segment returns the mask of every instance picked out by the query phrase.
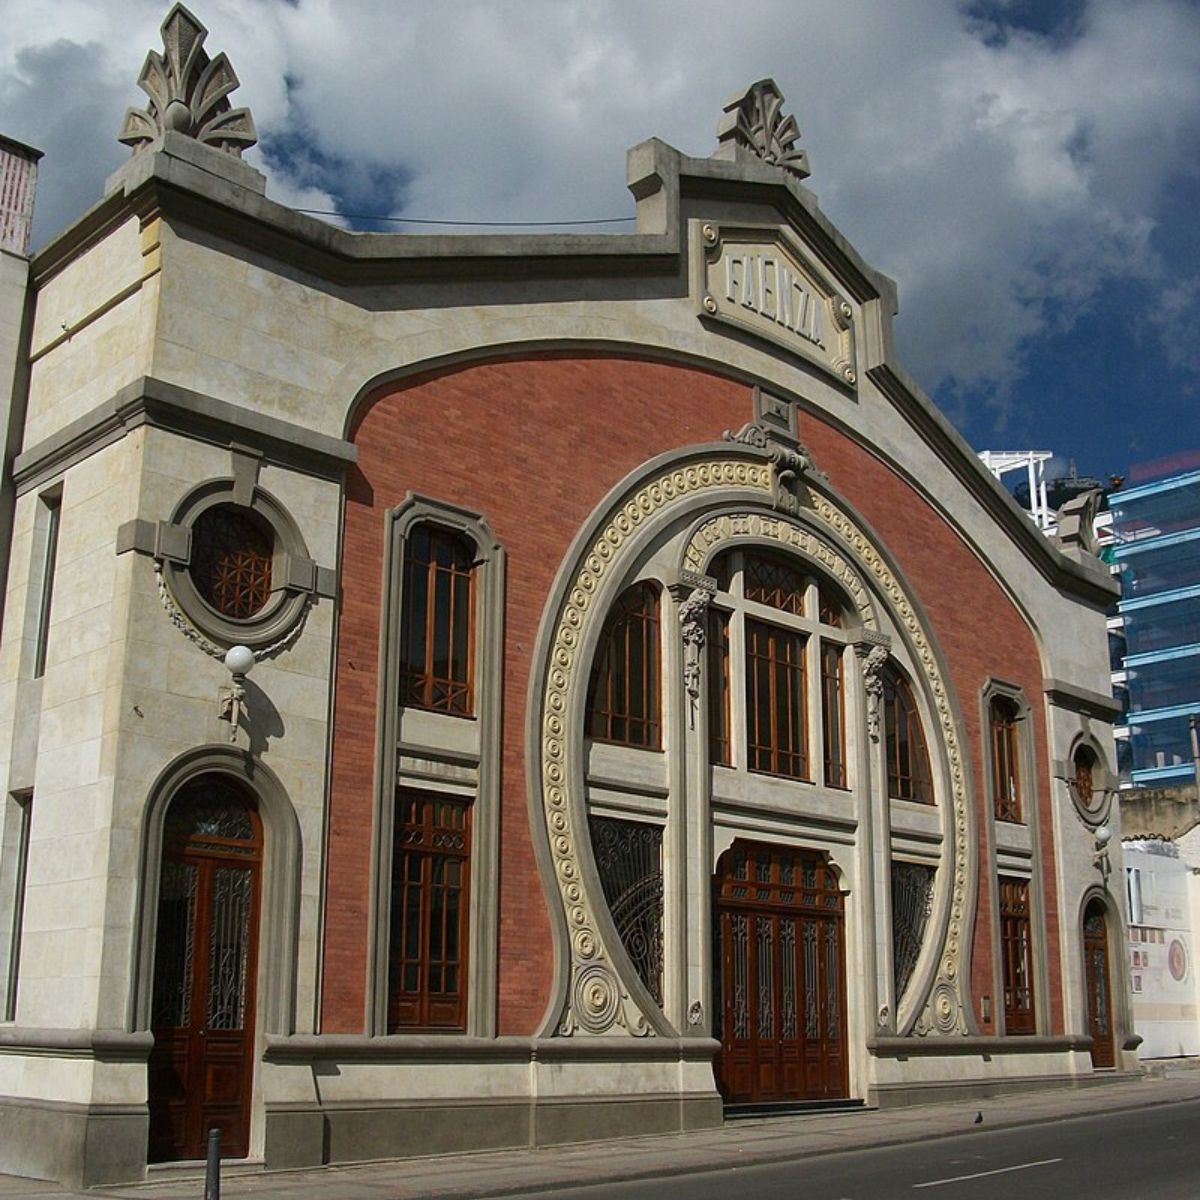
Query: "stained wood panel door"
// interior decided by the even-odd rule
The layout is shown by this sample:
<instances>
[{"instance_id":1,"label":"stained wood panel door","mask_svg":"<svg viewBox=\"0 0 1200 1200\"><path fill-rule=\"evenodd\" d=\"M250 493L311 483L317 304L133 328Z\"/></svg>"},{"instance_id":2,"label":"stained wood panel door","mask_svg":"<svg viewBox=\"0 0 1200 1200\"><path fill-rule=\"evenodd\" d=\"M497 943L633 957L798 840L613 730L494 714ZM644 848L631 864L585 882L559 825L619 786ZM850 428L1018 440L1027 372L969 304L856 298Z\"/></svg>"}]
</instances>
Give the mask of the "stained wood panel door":
<instances>
[{"instance_id":1,"label":"stained wood panel door","mask_svg":"<svg viewBox=\"0 0 1200 1200\"><path fill-rule=\"evenodd\" d=\"M761 845L738 843L721 858L715 882L715 926L721 1011L718 1083L726 1102L733 1104L844 1098L848 1093L845 1016L844 905L834 872L821 856Z\"/></svg>"},{"instance_id":2,"label":"stained wood panel door","mask_svg":"<svg viewBox=\"0 0 1200 1200\"><path fill-rule=\"evenodd\" d=\"M222 1157L245 1157L249 1151L249 1121L254 1039L254 983L256 972L262 838L258 814L235 786L219 781L187 786L173 801L167 814L158 905L152 1024L155 1044L149 1061L150 1161L202 1159L209 1129L220 1129Z\"/></svg>"},{"instance_id":3,"label":"stained wood panel door","mask_svg":"<svg viewBox=\"0 0 1200 1200\"><path fill-rule=\"evenodd\" d=\"M1085 910L1084 925L1085 983L1087 991L1087 1001L1089 1032L1092 1039L1091 1057L1094 1068L1111 1068L1115 1066L1115 1051L1113 1033L1107 923L1105 909L1100 901L1094 899Z\"/></svg>"}]
</instances>

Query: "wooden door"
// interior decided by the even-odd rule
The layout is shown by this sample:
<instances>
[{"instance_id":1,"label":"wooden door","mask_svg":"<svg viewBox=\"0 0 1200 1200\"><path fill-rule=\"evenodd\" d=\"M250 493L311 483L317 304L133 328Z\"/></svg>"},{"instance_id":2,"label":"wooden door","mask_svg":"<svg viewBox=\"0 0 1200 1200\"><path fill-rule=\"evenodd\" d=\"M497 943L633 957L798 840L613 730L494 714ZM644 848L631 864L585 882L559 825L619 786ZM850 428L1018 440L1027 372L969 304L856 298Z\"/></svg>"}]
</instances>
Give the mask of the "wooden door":
<instances>
[{"instance_id":1,"label":"wooden door","mask_svg":"<svg viewBox=\"0 0 1200 1200\"><path fill-rule=\"evenodd\" d=\"M760 1103L843 1098L848 1094L845 1007L844 903L832 867L818 854L739 842L721 857L715 881L716 993L720 1000L718 1083L727 1104Z\"/></svg>"},{"instance_id":2,"label":"wooden door","mask_svg":"<svg viewBox=\"0 0 1200 1200\"><path fill-rule=\"evenodd\" d=\"M261 824L251 799L229 780L207 776L185 787L172 801L166 817L157 916L152 1024L155 1044L149 1061L150 1161L201 1159L210 1128L220 1129L222 1157L245 1157L249 1151L249 1120L254 1041L254 999L262 845Z\"/></svg>"},{"instance_id":3,"label":"wooden door","mask_svg":"<svg viewBox=\"0 0 1200 1200\"><path fill-rule=\"evenodd\" d=\"M1085 911L1083 937L1089 1033L1092 1039L1091 1057L1094 1069L1115 1067L1115 1052L1113 1032L1107 922L1104 904L1097 899L1091 901Z\"/></svg>"}]
</instances>

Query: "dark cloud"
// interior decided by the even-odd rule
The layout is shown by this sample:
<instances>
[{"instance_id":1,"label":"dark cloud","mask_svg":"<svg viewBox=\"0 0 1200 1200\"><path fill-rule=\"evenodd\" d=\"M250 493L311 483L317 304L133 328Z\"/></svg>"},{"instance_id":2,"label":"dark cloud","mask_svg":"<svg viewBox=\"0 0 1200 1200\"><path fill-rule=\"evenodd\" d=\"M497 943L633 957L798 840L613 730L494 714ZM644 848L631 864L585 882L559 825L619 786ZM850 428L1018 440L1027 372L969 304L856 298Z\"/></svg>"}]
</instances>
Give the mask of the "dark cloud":
<instances>
[{"instance_id":1,"label":"dark cloud","mask_svg":"<svg viewBox=\"0 0 1200 1200\"><path fill-rule=\"evenodd\" d=\"M0 75L0 111L3 115L3 131L46 152L41 164L33 236L35 246L69 224L100 198L104 179L129 152L116 141L116 134L130 99L129 88L114 85L105 75L105 48L95 44L79 45L66 41L55 41L43 46L28 47L17 53L13 71Z\"/></svg>"},{"instance_id":2,"label":"dark cloud","mask_svg":"<svg viewBox=\"0 0 1200 1200\"><path fill-rule=\"evenodd\" d=\"M1028 395L1032 375L1123 296L1138 297L1116 329L1128 351L1175 364L1174 386L1185 389L1195 358L1179 346L1200 315L1200 248L1188 236L1200 191L1193 159L1200 140L1200 5L1180 0L765 0L731 11L716 0L521 0L393 3L389 0L204 0L195 11L210 26L209 50L227 50L243 82L237 101L252 107L263 141L248 158L268 171L270 195L298 206L461 220L568 220L629 215L633 208L624 187L624 150L651 135L693 154L709 154L725 97L753 79L773 74L800 122L823 207L871 262L899 281L902 307L896 340L907 365L977 442L1034 435L1038 403ZM0 59L0 129L49 152L36 225L41 238L95 201L104 175L125 153L113 140L145 51L155 40L167 0L10 0L15 6ZM65 28L80 30L75 47L59 40Z\"/></svg>"}]
</instances>

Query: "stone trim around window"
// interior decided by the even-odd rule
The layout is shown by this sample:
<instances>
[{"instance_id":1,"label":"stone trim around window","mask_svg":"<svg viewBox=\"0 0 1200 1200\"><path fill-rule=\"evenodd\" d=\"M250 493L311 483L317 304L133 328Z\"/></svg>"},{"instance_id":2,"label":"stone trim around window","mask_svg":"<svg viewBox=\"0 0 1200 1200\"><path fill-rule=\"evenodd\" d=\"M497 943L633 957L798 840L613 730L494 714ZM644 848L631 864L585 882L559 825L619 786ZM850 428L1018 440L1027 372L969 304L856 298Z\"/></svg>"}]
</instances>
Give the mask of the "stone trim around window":
<instances>
[{"instance_id":1,"label":"stone trim around window","mask_svg":"<svg viewBox=\"0 0 1200 1200\"><path fill-rule=\"evenodd\" d=\"M299 909L302 838L298 818L286 790L276 775L260 761L251 762L243 751L224 745L203 745L181 754L163 769L150 789L142 822L142 843L129 1032L150 1031L154 970L154 957L165 816L172 800L185 785L206 774L226 775L237 781L257 802L263 830L263 868L258 937L257 1024L262 1033L285 1035L294 1032L297 988L297 925Z\"/></svg>"},{"instance_id":2,"label":"stone trim around window","mask_svg":"<svg viewBox=\"0 0 1200 1200\"><path fill-rule=\"evenodd\" d=\"M372 962L365 1018L370 1033L383 1036L387 1029L389 914L395 798L399 786L432 794L473 795L469 903L466 1035L495 1038L498 959L499 808L506 554L482 514L411 492L387 517L379 669L380 684L377 727L377 784L371 925ZM399 641L404 600L403 591L405 548L413 529L429 523L459 534L475 545L475 611L474 716L403 709L399 702Z\"/></svg>"},{"instance_id":3,"label":"stone trim around window","mask_svg":"<svg viewBox=\"0 0 1200 1200\"><path fill-rule=\"evenodd\" d=\"M992 914L993 980L992 1026L997 1034L1004 1035L1003 951L999 915L999 876L1028 880L1029 896L1035 1030L1043 1033L1049 1026L1051 1006L1050 982L1046 952L1047 938L1047 916L1041 867L1039 786L1032 725L1033 708L1021 686L991 677L979 691L981 781L984 791L987 850L987 868L980 876L982 885L989 888ZM1009 701L1016 709L1017 756L1021 791L1021 822L996 821L992 791L993 760L990 712L992 700L999 698Z\"/></svg>"},{"instance_id":4,"label":"stone trim around window","mask_svg":"<svg viewBox=\"0 0 1200 1200\"><path fill-rule=\"evenodd\" d=\"M1036 810L1035 766L1030 719L1031 707L1021 687L993 678L985 684L980 693L982 785L989 822L992 826L1010 824L1031 825L1030 814ZM995 799L992 788L994 767L991 709L994 700L1008 701L1015 709L1016 741L1020 820L1015 822L997 821L995 815Z\"/></svg>"},{"instance_id":5,"label":"stone trim around window","mask_svg":"<svg viewBox=\"0 0 1200 1200\"><path fill-rule=\"evenodd\" d=\"M1080 720L1083 728L1072 740L1066 757L1053 763L1055 777L1063 781L1079 818L1089 829L1095 829L1109 820L1115 796L1119 788L1119 776L1111 767L1110 758L1084 718ZM1088 797L1082 794L1078 785L1078 758L1081 751L1091 752L1092 760L1092 795Z\"/></svg>"},{"instance_id":6,"label":"stone trim around window","mask_svg":"<svg viewBox=\"0 0 1200 1200\"><path fill-rule=\"evenodd\" d=\"M260 657L278 651L297 635L310 606L319 597L334 597L336 589L335 571L317 565L309 555L302 534L287 508L257 484L257 456L233 451L233 477L210 479L190 490L177 505L169 521L152 522L140 519L124 523L117 532L116 554L133 550L153 557L165 608L174 623L206 652L219 658L231 645L247 645ZM200 516L222 505L246 509L270 529L274 539L270 600L257 612L243 619L221 613L201 595L192 577L193 529Z\"/></svg>"}]
</instances>

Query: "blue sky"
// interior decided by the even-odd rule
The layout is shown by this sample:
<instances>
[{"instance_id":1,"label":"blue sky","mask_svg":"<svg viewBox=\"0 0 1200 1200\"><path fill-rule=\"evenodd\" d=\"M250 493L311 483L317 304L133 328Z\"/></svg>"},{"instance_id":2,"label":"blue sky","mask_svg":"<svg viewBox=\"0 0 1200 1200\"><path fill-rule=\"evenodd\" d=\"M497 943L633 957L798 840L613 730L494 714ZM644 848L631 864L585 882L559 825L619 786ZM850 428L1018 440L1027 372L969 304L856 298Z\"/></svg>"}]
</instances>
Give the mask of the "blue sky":
<instances>
[{"instance_id":1,"label":"blue sky","mask_svg":"<svg viewBox=\"0 0 1200 1200\"><path fill-rule=\"evenodd\" d=\"M263 141L248 157L269 173L269 195L299 207L449 220L512 221L628 217L623 152L644 137L658 136L690 154L708 154L724 98L756 78L774 76L799 122L822 207L869 261L899 281L901 307L895 334L900 358L977 449L1049 448L1090 474L1124 473L1131 463L1200 444L1200 3L1186 0L748 0L735 8L715 0L407 0L192 0L191 8L209 28L208 51L226 50L243 83L233 102L251 106ZM34 238L41 244L100 197L104 177L129 153L114 140L126 107L145 103L134 82L168 6L165 0L0 0L7 35L0 47L0 131L46 150Z\"/></svg>"}]
</instances>

